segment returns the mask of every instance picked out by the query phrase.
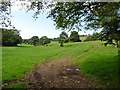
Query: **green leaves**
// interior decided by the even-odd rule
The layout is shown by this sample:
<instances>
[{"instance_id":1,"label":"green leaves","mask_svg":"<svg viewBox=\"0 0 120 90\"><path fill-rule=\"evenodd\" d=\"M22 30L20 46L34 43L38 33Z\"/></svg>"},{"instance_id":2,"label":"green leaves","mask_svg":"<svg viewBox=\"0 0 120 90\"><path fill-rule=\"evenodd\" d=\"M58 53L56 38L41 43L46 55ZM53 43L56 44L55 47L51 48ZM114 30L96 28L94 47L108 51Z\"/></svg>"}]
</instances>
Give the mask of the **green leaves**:
<instances>
[{"instance_id":1,"label":"green leaves","mask_svg":"<svg viewBox=\"0 0 120 90\"><path fill-rule=\"evenodd\" d=\"M81 42L81 40L80 40L78 32L74 31L72 31L70 37L69 36L70 41L75 42Z\"/></svg>"},{"instance_id":2,"label":"green leaves","mask_svg":"<svg viewBox=\"0 0 120 90\"><path fill-rule=\"evenodd\" d=\"M39 37L37 36L33 36L31 39L31 44L36 45L40 44L39 43Z\"/></svg>"},{"instance_id":3,"label":"green leaves","mask_svg":"<svg viewBox=\"0 0 120 90\"><path fill-rule=\"evenodd\" d=\"M2 45L5 46L17 46L17 44L22 43L22 39L20 35L19 36L19 31L18 30L4 29L0 29L0 30L2 33Z\"/></svg>"},{"instance_id":4,"label":"green leaves","mask_svg":"<svg viewBox=\"0 0 120 90\"><path fill-rule=\"evenodd\" d=\"M44 36L39 39L39 44L42 45L46 45L50 43L51 43L50 39L47 38L47 36Z\"/></svg>"},{"instance_id":5,"label":"green leaves","mask_svg":"<svg viewBox=\"0 0 120 90\"><path fill-rule=\"evenodd\" d=\"M102 34L105 39L105 36L107 41L108 39L109 38L114 39L115 40L120 40L120 38L118 39L118 38L116 39L116 36L120 36L120 6L120 2L88 2L58 2L52 10L50 14L49 15L55 22L56 23L56 27L63 30L69 30L69 31L74 29L81 30L92 29L96 30L100 28L102 28ZM81 24L81 23L85 23L86 24Z\"/></svg>"},{"instance_id":6,"label":"green leaves","mask_svg":"<svg viewBox=\"0 0 120 90\"><path fill-rule=\"evenodd\" d=\"M67 33L63 31L60 35L59 43L62 44L59 46L63 47L63 43L69 42Z\"/></svg>"}]
</instances>

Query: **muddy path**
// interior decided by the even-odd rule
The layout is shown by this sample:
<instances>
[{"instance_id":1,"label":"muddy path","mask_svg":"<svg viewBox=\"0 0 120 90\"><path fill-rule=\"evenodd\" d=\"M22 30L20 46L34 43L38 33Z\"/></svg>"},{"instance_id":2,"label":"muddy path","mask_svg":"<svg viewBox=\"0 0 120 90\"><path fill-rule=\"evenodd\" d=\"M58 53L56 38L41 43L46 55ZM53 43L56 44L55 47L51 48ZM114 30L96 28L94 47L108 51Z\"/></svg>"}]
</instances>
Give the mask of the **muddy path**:
<instances>
[{"instance_id":1,"label":"muddy path","mask_svg":"<svg viewBox=\"0 0 120 90\"><path fill-rule=\"evenodd\" d=\"M69 58L61 58L63 59L53 60L49 60L35 66L34 66L33 70L25 75L25 80L24 78L27 87L30 88L95 88L95 84L90 81L86 80L80 73L80 68L77 67L72 65L71 63L71 59Z\"/></svg>"}]
</instances>

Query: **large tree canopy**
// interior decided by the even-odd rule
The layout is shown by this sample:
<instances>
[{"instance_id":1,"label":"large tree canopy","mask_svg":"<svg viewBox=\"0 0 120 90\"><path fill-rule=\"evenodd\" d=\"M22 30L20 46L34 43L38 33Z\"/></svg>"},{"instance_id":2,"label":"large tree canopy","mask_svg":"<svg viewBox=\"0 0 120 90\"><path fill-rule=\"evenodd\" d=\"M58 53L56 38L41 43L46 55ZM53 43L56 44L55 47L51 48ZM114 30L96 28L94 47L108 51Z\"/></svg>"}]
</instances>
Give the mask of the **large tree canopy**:
<instances>
[{"instance_id":1,"label":"large tree canopy","mask_svg":"<svg viewBox=\"0 0 120 90\"><path fill-rule=\"evenodd\" d=\"M103 37L110 41L114 39L116 40L117 44L120 39L120 2L58 2L55 6L53 10L52 8L50 15L49 13L49 17L53 17L52 18L56 23L56 27L58 28L71 30L77 28L75 29L81 30L82 28L87 29L92 29L96 30L100 28L102 28L102 32L101 32Z\"/></svg>"}]
</instances>

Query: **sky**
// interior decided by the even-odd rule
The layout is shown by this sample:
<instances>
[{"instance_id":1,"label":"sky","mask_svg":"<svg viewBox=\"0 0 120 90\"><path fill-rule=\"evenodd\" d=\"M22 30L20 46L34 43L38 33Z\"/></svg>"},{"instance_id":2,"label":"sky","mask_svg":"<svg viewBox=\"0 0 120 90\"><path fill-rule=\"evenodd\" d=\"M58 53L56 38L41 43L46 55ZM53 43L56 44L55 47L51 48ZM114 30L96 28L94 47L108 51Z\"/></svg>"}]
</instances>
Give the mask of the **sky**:
<instances>
[{"instance_id":1,"label":"sky","mask_svg":"<svg viewBox=\"0 0 120 90\"><path fill-rule=\"evenodd\" d=\"M50 38L58 37L61 32L60 30L56 30L54 24L54 22L49 18L45 18L47 17L47 13L41 14L40 15L38 19L36 20L32 17L34 13L30 11L31 12L26 13L25 10L14 11L13 9L12 13L12 17L11 19L12 23L16 28L17 29L22 31L20 31L20 35L21 35L23 39L28 39L32 37L33 36L37 36L39 37L46 36Z\"/></svg>"},{"instance_id":2,"label":"sky","mask_svg":"<svg viewBox=\"0 0 120 90\"><path fill-rule=\"evenodd\" d=\"M20 34L23 39L28 39L32 37L33 36L38 36L39 38L43 36L47 36L49 38L55 38L59 37L59 36L62 31L63 30L59 30L55 28L54 24L55 22L50 19L52 18L45 18L49 15L46 13L42 13L40 14L38 19L36 20L32 17L34 13L33 11L26 12L26 9L23 9L19 10L18 7L19 9L18 5L16 8L16 6L12 6L11 12L12 18L11 16L12 25L14 25L16 29L20 30ZM79 33L80 35L91 34L93 33L93 31L89 31L89 29L86 34L84 31L80 31ZM70 32L66 32L68 33L69 36L70 34ZM18 3L19 5L19 2Z\"/></svg>"}]
</instances>

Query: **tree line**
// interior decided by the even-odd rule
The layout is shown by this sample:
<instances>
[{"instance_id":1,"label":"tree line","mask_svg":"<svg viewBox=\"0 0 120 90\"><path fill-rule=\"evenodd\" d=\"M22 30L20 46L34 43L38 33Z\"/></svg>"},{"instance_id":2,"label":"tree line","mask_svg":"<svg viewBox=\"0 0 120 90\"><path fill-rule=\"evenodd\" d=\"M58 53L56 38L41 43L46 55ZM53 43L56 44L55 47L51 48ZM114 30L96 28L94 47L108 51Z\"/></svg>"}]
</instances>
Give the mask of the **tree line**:
<instances>
[{"instance_id":1,"label":"tree line","mask_svg":"<svg viewBox=\"0 0 120 90\"><path fill-rule=\"evenodd\" d=\"M36 46L37 45L49 45L47 44L51 43L51 41L55 41L59 42L61 47L63 47L63 43L66 43L71 41L72 42L81 42L81 40L80 40L78 32L74 31L72 31L70 36L69 38L67 33L63 31L63 33L62 31L58 38L56 38L52 39L47 37L48 36L42 36L39 40L39 37L38 36L34 36L29 39L23 39L23 43L27 44L31 44Z\"/></svg>"},{"instance_id":2,"label":"tree line","mask_svg":"<svg viewBox=\"0 0 120 90\"><path fill-rule=\"evenodd\" d=\"M62 44L69 42L79 42L83 41L79 38L83 37L87 37L86 38L84 41L84 42L87 41L93 41L97 40L106 41L108 40L104 37L103 39L102 34L102 32L98 33L99 32L94 33L91 35L79 35L77 31L72 31L69 37L68 35L65 31L61 32L61 33L58 38L53 38L53 39L46 37L48 36L43 36L40 38L37 36L33 36L29 39L22 39L22 37L21 37L19 32L20 32L19 30L15 29L7 29L1 28L0 30L1 34L0 32L0 38L2 42L3 43L0 43L2 46L17 46L17 44L25 43L26 44L30 44L35 46L42 45L46 45L46 46L52 42L50 41L56 41L60 43L60 47L61 47L65 46ZM111 44L115 45L116 43L116 39L114 39L114 43L112 40L108 42L105 43L105 47L107 44ZM117 36L116 37L117 39Z\"/></svg>"},{"instance_id":3,"label":"tree line","mask_svg":"<svg viewBox=\"0 0 120 90\"><path fill-rule=\"evenodd\" d=\"M54 39L51 39L46 36L42 36L40 39L38 36L33 36L29 39L22 39L22 37L20 35L20 31L16 29L10 29L0 28L0 38L2 42L1 45L4 46L17 46L17 44L25 43L26 44L30 44L35 46L40 45L46 45L46 46L50 43L52 42L50 41L55 41ZM58 42L59 42L61 47L63 47L63 43L66 43L71 41L72 42L81 42L81 40L80 40L78 32L74 31L72 31L70 37L67 36L69 35L65 32L62 32L59 36L56 41Z\"/></svg>"}]
</instances>

